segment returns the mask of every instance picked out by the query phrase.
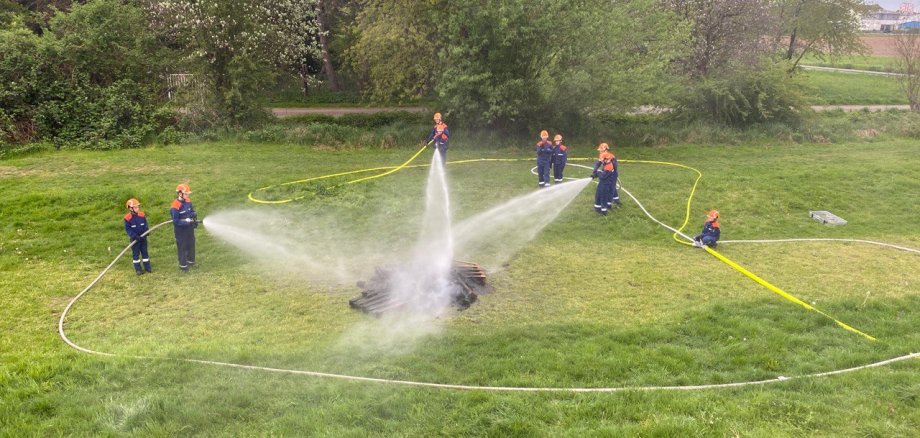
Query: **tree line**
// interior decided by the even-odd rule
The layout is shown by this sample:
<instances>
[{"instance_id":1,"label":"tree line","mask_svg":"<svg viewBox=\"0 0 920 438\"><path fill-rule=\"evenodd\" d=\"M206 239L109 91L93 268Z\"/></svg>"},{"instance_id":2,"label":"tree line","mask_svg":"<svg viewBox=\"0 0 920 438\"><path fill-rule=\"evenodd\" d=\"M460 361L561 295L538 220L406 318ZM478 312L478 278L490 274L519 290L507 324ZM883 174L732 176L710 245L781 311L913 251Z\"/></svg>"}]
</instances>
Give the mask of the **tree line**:
<instances>
[{"instance_id":1,"label":"tree line","mask_svg":"<svg viewBox=\"0 0 920 438\"><path fill-rule=\"evenodd\" d=\"M297 80L302 93L333 92L358 94L367 103L427 103L445 111L453 123L502 130L527 129L546 123L569 123L599 115L627 112L641 105L668 106L689 117L705 117L737 127L762 121L794 121L802 101L795 68L804 55L831 56L863 52L858 33L858 15L866 10L862 0L490 0L467 2L440 0L113 0L0 0L0 137L6 142L50 141L58 145L99 148L132 146L171 131L258 123L266 117L260 103L281 80ZM167 76L187 73L195 86L177 94Z\"/></svg>"}]
</instances>

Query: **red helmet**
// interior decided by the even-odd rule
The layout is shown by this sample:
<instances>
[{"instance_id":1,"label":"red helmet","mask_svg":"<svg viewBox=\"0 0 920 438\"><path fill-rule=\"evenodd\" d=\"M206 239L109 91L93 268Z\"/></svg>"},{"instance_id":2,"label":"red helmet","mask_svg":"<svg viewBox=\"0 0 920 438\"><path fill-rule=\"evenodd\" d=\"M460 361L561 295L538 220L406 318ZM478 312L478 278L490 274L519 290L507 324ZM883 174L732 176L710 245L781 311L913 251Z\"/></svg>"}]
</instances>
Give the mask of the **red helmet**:
<instances>
[{"instance_id":1,"label":"red helmet","mask_svg":"<svg viewBox=\"0 0 920 438\"><path fill-rule=\"evenodd\" d=\"M138 208L140 205L138 200L134 198L130 198L126 203L126 208Z\"/></svg>"},{"instance_id":2,"label":"red helmet","mask_svg":"<svg viewBox=\"0 0 920 438\"><path fill-rule=\"evenodd\" d=\"M187 194L192 193L188 184L182 183L184 184L181 184L177 185L176 190L178 192L180 192L184 194Z\"/></svg>"}]
</instances>

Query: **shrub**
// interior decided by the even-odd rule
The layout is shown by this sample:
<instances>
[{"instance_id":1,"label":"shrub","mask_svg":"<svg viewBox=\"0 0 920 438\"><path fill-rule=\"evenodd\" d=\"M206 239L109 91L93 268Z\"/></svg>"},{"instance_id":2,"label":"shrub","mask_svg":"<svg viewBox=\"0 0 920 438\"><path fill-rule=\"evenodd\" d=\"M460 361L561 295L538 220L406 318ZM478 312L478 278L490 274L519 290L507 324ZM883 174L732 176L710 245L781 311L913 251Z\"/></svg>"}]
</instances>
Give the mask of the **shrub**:
<instances>
[{"instance_id":1,"label":"shrub","mask_svg":"<svg viewBox=\"0 0 920 438\"><path fill-rule=\"evenodd\" d=\"M286 136L286 132L284 128L280 126L274 125L272 126L268 126L258 130L245 132L244 136L245 140L252 142L269 143L275 143L283 141Z\"/></svg>"},{"instance_id":2,"label":"shrub","mask_svg":"<svg viewBox=\"0 0 920 438\"><path fill-rule=\"evenodd\" d=\"M144 16L137 7L114 0L96 0L83 4L75 4L69 13L58 12L50 21L48 31L36 36L20 24L0 32L0 135L6 141L19 143L45 139L57 146L105 149L137 146L173 122L167 110L159 108L160 64L159 45L148 29Z\"/></svg>"},{"instance_id":3,"label":"shrub","mask_svg":"<svg viewBox=\"0 0 920 438\"><path fill-rule=\"evenodd\" d=\"M683 97L678 106L679 111L690 118L703 117L734 127L749 126L756 123L771 122L781 122L795 125L800 119L799 108L805 107L799 84L794 77L789 77L783 65L777 64L766 68L736 71L723 75L705 78L690 88L688 94Z\"/></svg>"},{"instance_id":4,"label":"shrub","mask_svg":"<svg viewBox=\"0 0 920 438\"><path fill-rule=\"evenodd\" d=\"M414 113L406 111L395 111L391 112L361 113L346 114L340 117L335 117L327 115L315 114L291 117L281 119L280 123L287 125L300 125L318 123L339 125L366 128L375 128L397 124L412 124L425 125L429 119L429 115L425 114Z\"/></svg>"}]
</instances>

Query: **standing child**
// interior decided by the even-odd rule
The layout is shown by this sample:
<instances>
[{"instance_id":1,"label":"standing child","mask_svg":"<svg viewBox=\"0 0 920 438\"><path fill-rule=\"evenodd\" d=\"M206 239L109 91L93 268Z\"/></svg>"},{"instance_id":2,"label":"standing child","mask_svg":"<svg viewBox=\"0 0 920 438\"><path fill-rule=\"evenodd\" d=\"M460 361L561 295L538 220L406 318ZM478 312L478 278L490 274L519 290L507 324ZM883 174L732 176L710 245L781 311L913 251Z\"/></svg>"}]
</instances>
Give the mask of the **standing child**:
<instances>
[{"instance_id":1,"label":"standing child","mask_svg":"<svg viewBox=\"0 0 920 438\"><path fill-rule=\"evenodd\" d=\"M152 272L152 270L149 258L147 237L143 235L148 231L147 220L144 213L139 210L140 205L137 199L132 198L127 201L126 205L128 212L124 217L124 226L129 239L133 242L132 251L133 265L137 275L141 275L145 272Z\"/></svg>"},{"instance_id":2,"label":"standing child","mask_svg":"<svg viewBox=\"0 0 920 438\"><path fill-rule=\"evenodd\" d=\"M428 143L432 143L441 155L442 163L446 163L446 153L449 146L449 138L450 134L446 123L442 119L442 115L438 112L433 115L434 126L427 138Z\"/></svg>"},{"instance_id":3,"label":"standing child","mask_svg":"<svg viewBox=\"0 0 920 438\"><path fill-rule=\"evenodd\" d=\"M540 132L541 140L536 143L537 164L538 184L541 188L549 186L550 170L553 154L553 144L548 139L548 132L544 130Z\"/></svg>"},{"instance_id":4,"label":"standing child","mask_svg":"<svg viewBox=\"0 0 920 438\"><path fill-rule=\"evenodd\" d=\"M701 247L705 245L709 247L715 247L720 237L720 223L718 222L720 215L717 210L714 209L709 212L701 233L693 238L694 242L694 246Z\"/></svg>"},{"instance_id":5,"label":"standing child","mask_svg":"<svg viewBox=\"0 0 920 438\"><path fill-rule=\"evenodd\" d=\"M612 177L607 179L609 199L605 202L607 206L615 205L619 206L621 204L617 189L618 171L618 161L614 154L609 151L609 145L606 143L601 143L598 147L599 157L594 167L594 173L592 173L592 177L597 177L598 170L602 162L602 157L606 154L610 155L613 168L613 172L611 176Z\"/></svg>"},{"instance_id":6,"label":"standing child","mask_svg":"<svg viewBox=\"0 0 920 438\"><path fill-rule=\"evenodd\" d=\"M619 207L621 203L617 188L619 167L617 158L613 152L608 150L608 153L610 157L610 160L613 166L613 171L611 176L608 182L609 186L610 200L608 201L608 205L615 205Z\"/></svg>"},{"instance_id":7,"label":"standing child","mask_svg":"<svg viewBox=\"0 0 920 438\"><path fill-rule=\"evenodd\" d=\"M174 227L174 233L177 247L178 261L180 270L184 272L188 272L190 266L195 266L195 234L194 230L198 225L196 212L189 196L191 192L190 187L186 184L179 184L176 188L177 198L172 202L171 206L170 213Z\"/></svg>"},{"instance_id":8,"label":"standing child","mask_svg":"<svg viewBox=\"0 0 920 438\"><path fill-rule=\"evenodd\" d=\"M614 156L605 150L600 153L598 162L595 167L596 170L592 173L592 177L598 177L598 186L596 190L594 207L597 212L606 216L611 205L611 189L615 187L615 166L613 162Z\"/></svg>"},{"instance_id":9,"label":"standing child","mask_svg":"<svg viewBox=\"0 0 920 438\"><path fill-rule=\"evenodd\" d=\"M554 136L554 140L552 164L555 182L558 183L563 181L563 173L567 160L567 147L562 143L563 139L561 135L559 134Z\"/></svg>"}]
</instances>

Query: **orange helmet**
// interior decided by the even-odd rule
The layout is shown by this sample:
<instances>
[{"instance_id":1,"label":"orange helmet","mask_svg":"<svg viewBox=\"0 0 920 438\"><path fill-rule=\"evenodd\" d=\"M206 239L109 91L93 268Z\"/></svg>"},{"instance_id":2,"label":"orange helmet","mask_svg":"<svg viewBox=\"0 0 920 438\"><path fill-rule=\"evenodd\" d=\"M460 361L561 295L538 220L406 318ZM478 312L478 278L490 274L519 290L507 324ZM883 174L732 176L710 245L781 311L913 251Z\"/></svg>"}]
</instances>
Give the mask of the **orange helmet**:
<instances>
[{"instance_id":1,"label":"orange helmet","mask_svg":"<svg viewBox=\"0 0 920 438\"><path fill-rule=\"evenodd\" d=\"M176 190L178 192L180 192L186 194L192 193L188 184L182 183L184 184L181 184L177 185Z\"/></svg>"},{"instance_id":2,"label":"orange helmet","mask_svg":"<svg viewBox=\"0 0 920 438\"><path fill-rule=\"evenodd\" d=\"M603 161L609 161L614 159L615 157L613 154L605 151L600 154L600 159Z\"/></svg>"},{"instance_id":3,"label":"orange helmet","mask_svg":"<svg viewBox=\"0 0 920 438\"><path fill-rule=\"evenodd\" d=\"M546 130L542 130L540 133L540 137L543 138L548 138L548 132Z\"/></svg>"},{"instance_id":4,"label":"orange helmet","mask_svg":"<svg viewBox=\"0 0 920 438\"><path fill-rule=\"evenodd\" d=\"M562 139L562 135L558 134L557 133L554 137L554 141L561 141Z\"/></svg>"},{"instance_id":5,"label":"orange helmet","mask_svg":"<svg viewBox=\"0 0 920 438\"><path fill-rule=\"evenodd\" d=\"M135 208L140 206L139 201L134 198L130 198L126 203L126 208Z\"/></svg>"},{"instance_id":6,"label":"orange helmet","mask_svg":"<svg viewBox=\"0 0 920 438\"><path fill-rule=\"evenodd\" d=\"M605 151L609 150L609 147L607 143L600 143L597 149L597 150L602 152Z\"/></svg>"},{"instance_id":7,"label":"orange helmet","mask_svg":"<svg viewBox=\"0 0 920 438\"><path fill-rule=\"evenodd\" d=\"M719 219L720 215L718 211L714 209L713 209L708 213L707 217L707 221L713 221Z\"/></svg>"},{"instance_id":8,"label":"orange helmet","mask_svg":"<svg viewBox=\"0 0 920 438\"><path fill-rule=\"evenodd\" d=\"M438 121L439 121L443 118L442 117L441 113L437 112L433 115L433 120Z\"/></svg>"}]
</instances>

